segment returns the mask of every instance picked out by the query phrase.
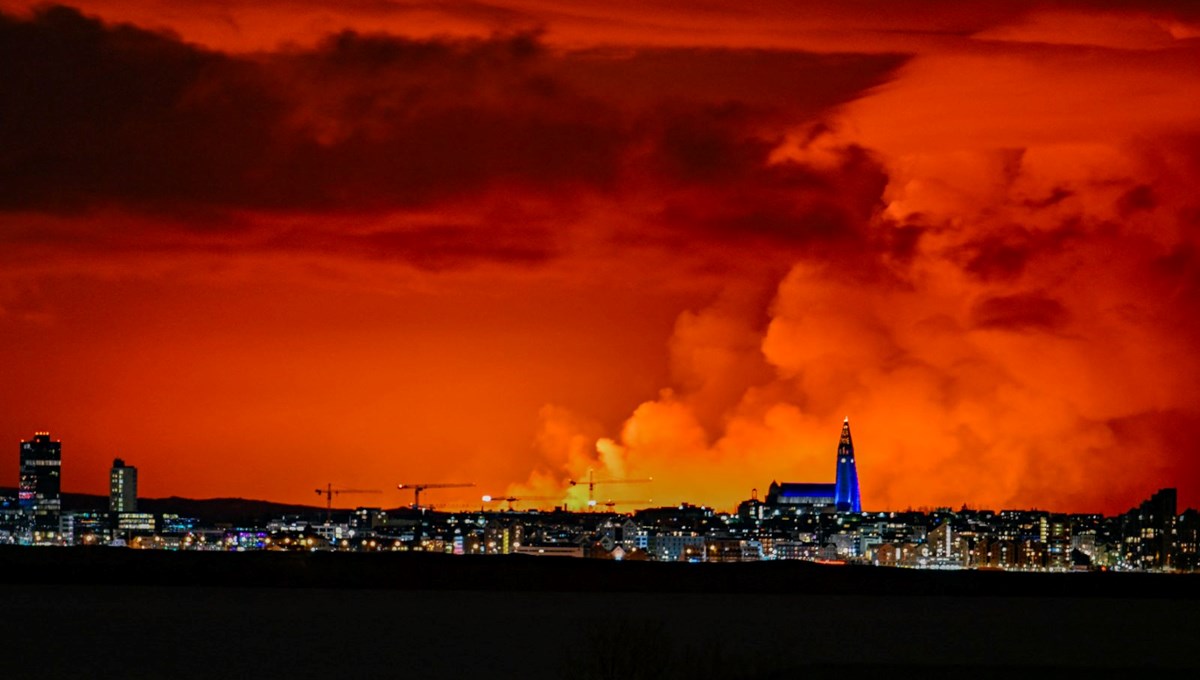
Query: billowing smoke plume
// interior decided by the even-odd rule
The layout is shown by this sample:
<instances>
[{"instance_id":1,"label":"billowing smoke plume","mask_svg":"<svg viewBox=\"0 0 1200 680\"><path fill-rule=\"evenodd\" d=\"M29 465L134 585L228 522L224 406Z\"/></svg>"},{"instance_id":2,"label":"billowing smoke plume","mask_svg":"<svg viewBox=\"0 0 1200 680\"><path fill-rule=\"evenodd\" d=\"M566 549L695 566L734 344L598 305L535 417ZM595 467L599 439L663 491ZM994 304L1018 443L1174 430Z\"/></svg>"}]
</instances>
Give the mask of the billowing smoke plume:
<instances>
[{"instance_id":1,"label":"billowing smoke plume","mask_svg":"<svg viewBox=\"0 0 1200 680\"><path fill-rule=\"evenodd\" d=\"M800 258L778 284L766 309L733 288L707 308L681 313L670 346L675 385L636 408L615 437L581 440L544 484L596 468L598 478L653 476L656 501L703 501L725 509L774 480L832 481L840 420L850 415L867 509L969 504L989 507L1119 508L1159 486L1200 477L1190 438L1200 421L1194 396L1200 365L1193 349L1200 339L1196 204L1178 173L1196 158L1167 148L1114 146L1092 150L1033 149L926 157L915 167L892 169L885 207L871 220L867 235L839 255ZM907 230L916 236L909 253L879 246Z\"/></svg>"}]
</instances>

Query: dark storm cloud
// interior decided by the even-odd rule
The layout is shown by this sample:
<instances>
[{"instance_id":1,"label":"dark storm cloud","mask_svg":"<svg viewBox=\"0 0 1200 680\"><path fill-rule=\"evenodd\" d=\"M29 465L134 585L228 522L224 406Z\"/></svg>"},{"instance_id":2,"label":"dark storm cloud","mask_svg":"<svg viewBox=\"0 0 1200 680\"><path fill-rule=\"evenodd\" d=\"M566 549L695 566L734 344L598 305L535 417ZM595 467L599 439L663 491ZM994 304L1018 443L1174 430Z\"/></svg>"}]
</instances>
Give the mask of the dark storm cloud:
<instances>
[{"instance_id":1,"label":"dark storm cloud","mask_svg":"<svg viewBox=\"0 0 1200 680\"><path fill-rule=\"evenodd\" d=\"M62 6L41 10L30 22L0 15L0 111L4 123L0 128L0 205L7 209L36 208L71 210L96 202L154 203L204 195L236 201L244 190L232 169L251 165L283 109L282 103L268 94L251 66L193 48L172 38L125 26L106 27Z\"/></svg>"},{"instance_id":2,"label":"dark storm cloud","mask_svg":"<svg viewBox=\"0 0 1200 680\"><path fill-rule=\"evenodd\" d=\"M270 250L318 250L323 253L372 260L405 262L419 269L434 271L457 267L471 262L490 261L519 266L544 263L560 253L549 235L533 230L511 230L483 229L474 224L441 224L437 225L357 233L345 231L336 233L293 230L274 236L258 246Z\"/></svg>"},{"instance_id":3,"label":"dark storm cloud","mask_svg":"<svg viewBox=\"0 0 1200 680\"><path fill-rule=\"evenodd\" d=\"M624 200L630 195L662 197L657 211L670 230L693 228L707 234L803 240L838 235L877 207L884 175L860 150L846 150L840 168L817 170L795 162L768 162L787 125L803 123L885 81L904 59L895 56L817 55L756 50L704 50L562 53L549 51L533 33L479 39L416 40L343 31L314 46L240 57L219 53L129 25L107 25L66 7L49 7L24 18L0 15L0 210L66 213L100 208L168 215L180 221L226 228L220 215L240 211L292 214L359 214L466 204L486 194L560 198L582 191ZM364 237L356 242L405 253L421 239L473 241L446 251L477 253L496 243L500 259L536 260L553 252L539 233L528 246L511 242L526 233L479 234L477 228ZM291 234L274 242L304 244L302 235Z\"/></svg>"},{"instance_id":4,"label":"dark storm cloud","mask_svg":"<svg viewBox=\"0 0 1200 680\"><path fill-rule=\"evenodd\" d=\"M1126 218L1137 212L1151 210L1157 206L1157 202L1155 198L1153 188L1147 185L1138 185L1124 193L1118 200L1117 205L1118 214Z\"/></svg>"},{"instance_id":5,"label":"dark storm cloud","mask_svg":"<svg viewBox=\"0 0 1200 680\"><path fill-rule=\"evenodd\" d=\"M0 172L8 179L0 190L0 206L56 210L111 203L141 208L194 205L281 210L362 210L418 204L446 195L470 191L495 178L555 184L572 180L597 181L613 169L621 133L600 113L562 110L568 103L538 89L520 68L537 50L530 36L451 44L342 34L327 41L317 51L257 59L226 57L128 26L108 27L64 7L43 10L28 22L4 18L0 79L7 83L0 106L6 120L0 143L5 150ZM487 101L483 81L508 93L503 100Z\"/></svg>"},{"instance_id":6,"label":"dark storm cloud","mask_svg":"<svg viewBox=\"0 0 1200 680\"><path fill-rule=\"evenodd\" d=\"M983 280L1011 279L1016 277L1024 270L1026 263L1033 253L1033 249L1026 238L1021 237L1013 238L1000 235L989 235L968 244L964 249L965 259L964 266L965 270Z\"/></svg>"},{"instance_id":7,"label":"dark storm cloud","mask_svg":"<svg viewBox=\"0 0 1200 680\"><path fill-rule=\"evenodd\" d=\"M1193 310L1200 310L1200 246L1190 243L1181 243L1173 248L1167 253L1155 259L1152 263L1152 272L1165 283L1173 296ZM1195 318L1194 314L1189 314L1187 320L1192 322Z\"/></svg>"},{"instance_id":8,"label":"dark storm cloud","mask_svg":"<svg viewBox=\"0 0 1200 680\"><path fill-rule=\"evenodd\" d=\"M1042 209L1054 206L1075 195L1075 192L1062 187L1057 187L1046 197L1039 199L1028 199L1023 202L1026 207L1033 209Z\"/></svg>"},{"instance_id":9,"label":"dark storm cloud","mask_svg":"<svg viewBox=\"0 0 1200 680\"><path fill-rule=\"evenodd\" d=\"M1163 479L1172 480L1172 486L1178 486L1183 494L1189 493L1187 480L1200 479L1200 456L1194 455L1196 434L1200 432L1200 413L1190 406L1162 408L1143 411L1124 417L1110 419L1106 423L1115 437L1117 446L1124 451L1141 451L1141 455L1129 458L1126 464L1161 475ZM1113 484L1131 484L1116 477Z\"/></svg>"},{"instance_id":10,"label":"dark storm cloud","mask_svg":"<svg viewBox=\"0 0 1200 680\"><path fill-rule=\"evenodd\" d=\"M1068 320L1068 312L1062 303L1057 300L1038 293L1029 292L1010 295L988 297L976 302L971 311L971 320L974 327L984 329L1021 331L1052 331L1063 327Z\"/></svg>"},{"instance_id":11,"label":"dark storm cloud","mask_svg":"<svg viewBox=\"0 0 1200 680\"><path fill-rule=\"evenodd\" d=\"M997 229L970 240L950 255L961 264L966 272L983 281L1002 281L1015 279L1024 271L1028 263L1036 257L1058 253L1070 240L1081 236L1081 230L1078 225L1068 221L1055 230L1035 230L1016 225Z\"/></svg>"},{"instance_id":12,"label":"dark storm cloud","mask_svg":"<svg viewBox=\"0 0 1200 680\"><path fill-rule=\"evenodd\" d=\"M881 167L859 147L848 147L837 152L837 166L816 170L804 164L790 161L767 164L765 148L761 158L737 159L734 155L749 155L751 144L734 145L727 162L719 162L722 152L715 146L699 153L706 145L692 142L685 145L689 153L676 176L704 180L674 184L659 216L662 224L690 233L743 240L760 247L766 242L782 246L864 239L868 218L883 205L881 199L887 178ZM736 168L740 160L745 167Z\"/></svg>"}]
</instances>

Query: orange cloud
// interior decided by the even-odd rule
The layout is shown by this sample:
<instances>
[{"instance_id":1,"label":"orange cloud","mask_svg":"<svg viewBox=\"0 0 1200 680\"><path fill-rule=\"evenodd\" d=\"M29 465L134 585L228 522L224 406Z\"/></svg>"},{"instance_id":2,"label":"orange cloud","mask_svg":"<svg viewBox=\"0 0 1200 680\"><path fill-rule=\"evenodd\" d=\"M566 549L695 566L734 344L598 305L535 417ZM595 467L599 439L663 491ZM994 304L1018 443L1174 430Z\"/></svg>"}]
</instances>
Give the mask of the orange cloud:
<instances>
[{"instance_id":1,"label":"orange cloud","mask_svg":"<svg viewBox=\"0 0 1200 680\"><path fill-rule=\"evenodd\" d=\"M99 490L115 454L142 466L146 492L307 499L323 480L362 488L382 481L475 481L480 488L439 497L452 503L501 489L581 504L587 493L568 479L654 477L653 485L605 488L604 498L705 502L726 508L774 479L831 480L839 419L851 415L867 508L957 504L1121 511L1159 486L1179 485L1183 502L1194 504L1200 417L1192 395L1198 372L1200 131L1195 120L1197 11L1171 2L854 2L729 4L505 2L492 4L209 0L181 12L172 3L84 1L79 11L5 0L0 18L0 176L0 349L12 374L4 383L0 429L15 439L48 428L64 439L68 488Z\"/></svg>"}]
</instances>

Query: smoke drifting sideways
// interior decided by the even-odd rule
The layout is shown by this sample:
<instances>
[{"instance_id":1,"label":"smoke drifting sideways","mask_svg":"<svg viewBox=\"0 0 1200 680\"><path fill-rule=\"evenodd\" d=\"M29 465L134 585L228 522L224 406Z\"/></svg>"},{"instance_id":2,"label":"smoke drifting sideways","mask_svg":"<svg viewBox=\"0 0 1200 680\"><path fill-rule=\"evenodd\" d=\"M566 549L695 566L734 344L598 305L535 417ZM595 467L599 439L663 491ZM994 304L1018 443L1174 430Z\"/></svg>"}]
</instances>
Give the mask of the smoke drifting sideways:
<instances>
[{"instance_id":1,"label":"smoke drifting sideways","mask_svg":"<svg viewBox=\"0 0 1200 680\"><path fill-rule=\"evenodd\" d=\"M1196 137L1159 139L910 155L891 163L881 207L849 252L800 258L768 293L731 286L709 306L681 313L670 342L673 379L658 398L636 407L615 437L542 438L544 468L518 492L594 467L599 477L654 476L654 498L668 504L697 499L727 509L773 480L832 481L839 423L849 413L854 428L866 510L940 506L1017 507L1120 512L1163 485L1181 487L1185 502L1197 496L1187 483L1200 477L1195 441L1200 434L1200 407L1194 399L1200 364L1194 351L1200 338L1199 207L1187 184L1198 168ZM543 414L543 432L569 430L574 417L549 408Z\"/></svg>"},{"instance_id":2,"label":"smoke drifting sideways","mask_svg":"<svg viewBox=\"0 0 1200 680\"><path fill-rule=\"evenodd\" d=\"M282 433L250 444L278 499L312 484L277 472L325 464L324 442L343 444L345 417L360 417L358 450L377 440L427 452L452 430L493 483L535 472L509 494L561 495L569 478L655 478L650 488L605 488L604 496L731 505L774 479L831 481L840 419L852 417L866 508L953 505L1123 511L1159 486L1179 485L1183 503L1197 503L1197 382L1200 129L1195 118L1196 14L1165 3L1025 3L997 9L986 3L938 3L921 17L889 2L868 13L796 16L795 44L783 45L773 18L737 12L738 40L714 45L731 13L692 13L686 24L701 38L651 41L645 29L670 11L621 5L622 22L583 41L577 23L417 38L379 17L281 47L260 41L238 52L172 14L175 35L52 7L0 18L0 109L11 113L0 135L0 321L22 332L0 334L4 356L42 357L30 327L59 322L61 354L19 364L19 386L67 365L89 366L100 397L65 375L47 391L81 423L108 403L141 404L157 388L179 400L143 463L168 450L180 493L226 482L200 470L244 458L200 443L220 424L224 441L255 436L260 422L280 423ZM556 399L516 381L545 386L578 365L552 370L524 338L568 335L629 383L640 379L628 358L601 352L590 322L625 340L663 332L646 318L667 306L675 326L651 359L639 355L636 366L662 365L661 391L639 390L610 418L612 393ZM147 374L108 375L113 357L162 351L189 346L194 362L158 361L161 384ZM397 402L431 413L423 440L399 417L362 418ZM76 439L101 470L107 420L95 414ZM559 290L561 318L533 320L521 294ZM542 403L533 454L521 453L529 433L509 403ZM378 336L387 319L398 337L429 336L399 350ZM156 3L93 3L105 12L152 11ZM395 460L363 456L364 474L385 475ZM575 300L609 301L601 323ZM25 415L5 415L4 430L23 435ZM25 395L4 400L32 414L40 406ZM428 305L419 325L395 311ZM792 4L764 3L764 11L795 16ZM354 287L355 316L334 286ZM112 327L128 329L96 360ZM506 384L505 400L491 399L492 382ZM308 413L303 427L281 414Z\"/></svg>"}]
</instances>

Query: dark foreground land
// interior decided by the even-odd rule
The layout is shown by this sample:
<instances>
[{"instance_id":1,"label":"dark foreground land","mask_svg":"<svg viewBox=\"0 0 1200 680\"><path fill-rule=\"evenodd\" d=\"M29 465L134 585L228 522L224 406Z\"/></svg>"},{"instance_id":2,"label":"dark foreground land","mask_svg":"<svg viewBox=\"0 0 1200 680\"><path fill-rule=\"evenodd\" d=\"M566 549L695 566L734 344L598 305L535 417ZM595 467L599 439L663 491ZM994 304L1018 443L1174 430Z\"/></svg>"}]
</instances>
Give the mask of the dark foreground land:
<instances>
[{"instance_id":1,"label":"dark foreground land","mask_svg":"<svg viewBox=\"0 0 1200 680\"><path fill-rule=\"evenodd\" d=\"M8 622L0 647L9 677L186 678L234 677L347 678L701 678L904 677L1000 678L1190 676L1200 669L1200 578L1188 575L926 572L784 563L690 565L621 563L549 558L479 558L413 554L202 554L103 549L0 548L0 602Z\"/></svg>"}]
</instances>

